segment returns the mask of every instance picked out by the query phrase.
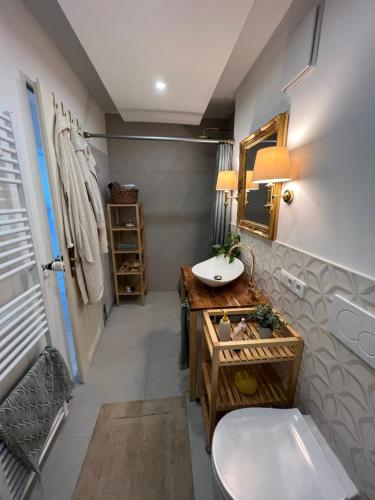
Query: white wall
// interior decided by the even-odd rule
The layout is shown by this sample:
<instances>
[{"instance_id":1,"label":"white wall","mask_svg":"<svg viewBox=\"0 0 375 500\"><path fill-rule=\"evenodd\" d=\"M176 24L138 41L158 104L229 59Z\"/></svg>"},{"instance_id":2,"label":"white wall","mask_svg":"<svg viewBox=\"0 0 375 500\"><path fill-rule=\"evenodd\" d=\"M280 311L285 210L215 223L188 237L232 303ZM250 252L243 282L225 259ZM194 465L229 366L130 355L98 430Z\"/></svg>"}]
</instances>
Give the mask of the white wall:
<instances>
[{"instance_id":1,"label":"white wall","mask_svg":"<svg viewBox=\"0 0 375 500\"><path fill-rule=\"evenodd\" d=\"M79 119L84 129L91 131L105 132L104 114L90 96L84 86L51 41L32 16L21 0L2 0L0 20L0 109L13 111L15 126L18 132L17 143L21 163L25 168L32 160L28 140L28 126L22 106L22 95L23 89L20 84L20 71L34 81L39 80L47 137L47 153L50 157L51 176L54 180L52 187L52 195L58 200L58 183L57 168L54 159L52 139L53 133L53 112L51 92ZM71 314L73 331L76 336L81 373L85 377L89 369L90 363L103 328L101 304L84 308L80 303L76 285L67 272L66 283ZM92 144L103 153L107 153L106 140L93 140ZM64 250L61 219L57 221L60 240L60 247Z\"/></svg>"},{"instance_id":2,"label":"white wall","mask_svg":"<svg viewBox=\"0 0 375 500\"><path fill-rule=\"evenodd\" d=\"M90 97L86 89L52 42L30 13L21 0L1 0L0 31L0 96L2 105L9 103L21 121L21 116L19 106L19 98L16 84L20 70L31 79L35 80L39 79L43 87L50 92L54 92L58 100L62 100L66 106L80 119L83 127L91 131L105 131L104 115L102 111ZM97 139L92 142L97 148L106 153L106 141L102 139Z\"/></svg>"},{"instance_id":3,"label":"white wall","mask_svg":"<svg viewBox=\"0 0 375 500\"><path fill-rule=\"evenodd\" d=\"M293 31L307 10L315 4L314 0L295 0L278 29L237 91L234 133L236 144L233 164L238 168L239 141L281 111L290 110L288 145L292 152L292 160L298 162L300 169L300 179L292 183L296 196L292 206L281 205L277 240L283 243L375 278L375 166L374 114L375 110L375 60L374 56L375 38L375 2L371 0L326 0L317 67L288 97L281 92L286 41L289 33Z\"/></svg>"}]
</instances>

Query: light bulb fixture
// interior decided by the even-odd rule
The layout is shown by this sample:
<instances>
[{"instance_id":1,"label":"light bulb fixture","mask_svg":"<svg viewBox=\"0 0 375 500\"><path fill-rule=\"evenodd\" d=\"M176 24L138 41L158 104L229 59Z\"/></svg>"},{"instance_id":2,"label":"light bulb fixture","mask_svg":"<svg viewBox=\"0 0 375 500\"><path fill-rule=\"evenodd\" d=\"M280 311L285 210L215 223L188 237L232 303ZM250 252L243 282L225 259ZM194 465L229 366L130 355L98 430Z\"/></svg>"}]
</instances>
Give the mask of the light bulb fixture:
<instances>
[{"instance_id":1,"label":"light bulb fixture","mask_svg":"<svg viewBox=\"0 0 375 500\"><path fill-rule=\"evenodd\" d=\"M218 191L224 191L224 205L226 208L229 204L229 201L235 199L237 200L238 198L234 196L230 196L230 191L237 190L238 188L238 179L237 172L232 170L227 170L225 171L220 171L218 174L216 189Z\"/></svg>"},{"instance_id":2,"label":"light bulb fixture","mask_svg":"<svg viewBox=\"0 0 375 500\"><path fill-rule=\"evenodd\" d=\"M281 198L284 202L288 204L292 203L294 196L293 191L288 189L279 195L274 193L275 189L275 183L282 183L292 180L291 167L288 148L285 146L274 146L270 147L264 148L258 151L256 156L252 182L259 184L265 184L268 188L268 198L265 207L271 210L274 208L274 200L277 198Z\"/></svg>"},{"instance_id":3,"label":"light bulb fixture","mask_svg":"<svg viewBox=\"0 0 375 500\"><path fill-rule=\"evenodd\" d=\"M162 91L166 89L166 84L162 81L158 81L155 83L155 87L158 91Z\"/></svg>"}]
</instances>

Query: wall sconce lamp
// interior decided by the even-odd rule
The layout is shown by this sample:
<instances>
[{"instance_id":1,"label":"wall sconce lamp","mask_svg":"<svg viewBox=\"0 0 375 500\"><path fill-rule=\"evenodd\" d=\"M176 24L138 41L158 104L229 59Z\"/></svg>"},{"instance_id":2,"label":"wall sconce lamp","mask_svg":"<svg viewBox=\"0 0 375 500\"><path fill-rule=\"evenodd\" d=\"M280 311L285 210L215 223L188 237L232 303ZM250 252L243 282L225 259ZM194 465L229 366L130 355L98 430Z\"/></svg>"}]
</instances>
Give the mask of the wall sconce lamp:
<instances>
[{"instance_id":1,"label":"wall sconce lamp","mask_svg":"<svg viewBox=\"0 0 375 500\"><path fill-rule=\"evenodd\" d=\"M249 202L248 199L248 195L249 191L255 190L259 190L259 184L253 182L253 171L247 171L246 174L246 181L245 190L246 194L245 203L246 206Z\"/></svg>"},{"instance_id":2,"label":"wall sconce lamp","mask_svg":"<svg viewBox=\"0 0 375 500\"><path fill-rule=\"evenodd\" d=\"M229 204L229 200L236 199L238 197L230 196L229 192L238 189L238 181L237 172L233 170L229 170L225 171L220 171L218 174L216 189L218 191L224 191L224 204L226 208Z\"/></svg>"},{"instance_id":3,"label":"wall sconce lamp","mask_svg":"<svg viewBox=\"0 0 375 500\"><path fill-rule=\"evenodd\" d=\"M252 182L258 184L265 184L269 189L268 199L265 207L271 210L273 209L275 198L281 198L284 202L288 204L292 203L294 196L293 190L286 189L281 195L274 194L274 187L275 183L282 183L292 180L291 165L288 148L284 146L273 146L271 147L263 148L258 151L256 156Z\"/></svg>"},{"instance_id":4,"label":"wall sconce lamp","mask_svg":"<svg viewBox=\"0 0 375 500\"><path fill-rule=\"evenodd\" d=\"M238 177L237 172L232 170L226 171L219 171L216 187L216 191L224 191L224 204L227 208L230 200L238 200L238 196L230 196L229 192L238 189ZM245 185L246 196L245 203L248 204L248 192L252 190L259 190L259 184L252 182L253 175L253 171L247 171L246 176L246 187Z\"/></svg>"}]
</instances>

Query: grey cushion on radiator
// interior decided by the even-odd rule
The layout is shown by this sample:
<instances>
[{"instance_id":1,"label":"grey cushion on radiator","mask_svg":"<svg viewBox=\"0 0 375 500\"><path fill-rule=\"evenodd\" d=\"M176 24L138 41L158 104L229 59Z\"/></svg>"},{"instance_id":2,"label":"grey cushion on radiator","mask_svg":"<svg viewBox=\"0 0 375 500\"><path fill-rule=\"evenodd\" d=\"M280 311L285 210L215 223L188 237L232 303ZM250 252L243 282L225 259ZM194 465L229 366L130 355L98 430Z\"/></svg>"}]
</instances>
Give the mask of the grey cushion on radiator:
<instances>
[{"instance_id":1,"label":"grey cushion on radiator","mask_svg":"<svg viewBox=\"0 0 375 500\"><path fill-rule=\"evenodd\" d=\"M63 404L71 395L73 384L64 360L61 355L55 348L47 346L31 369L26 374L15 388L0 406L0 438L7 446L9 450L27 466L39 473L39 461L40 455L57 413Z\"/></svg>"}]
</instances>

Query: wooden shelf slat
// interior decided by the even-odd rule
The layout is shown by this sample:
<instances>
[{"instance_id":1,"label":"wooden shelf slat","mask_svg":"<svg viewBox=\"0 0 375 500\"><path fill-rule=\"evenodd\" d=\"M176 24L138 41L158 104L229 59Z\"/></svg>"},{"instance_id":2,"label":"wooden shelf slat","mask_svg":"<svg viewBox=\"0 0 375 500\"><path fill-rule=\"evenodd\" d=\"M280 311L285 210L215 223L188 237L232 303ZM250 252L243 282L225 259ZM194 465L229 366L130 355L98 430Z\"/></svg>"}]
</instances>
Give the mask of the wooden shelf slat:
<instances>
[{"instance_id":1,"label":"wooden shelf slat","mask_svg":"<svg viewBox=\"0 0 375 500\"><path fill-rule=\"evenodd\" d=\"M112 208L125 207L123 208L132 207L137 207L141 208L142 206L142 204L107 204L107 207Z\"/></svg>"},{"instance_id":2,"label":"wooden shelf slat","mask_svg":"<svg viewBox=\"0 0 375 500\"><path fill-rule=\"evenodd\" d=\"M141 253L143 252L143 248L138 249L137 247L136 249L122 250L116 250L112 253L117 254L128 254Z\"/></svg>"},{"instance_id":3,"label":"wooden shelf slat","mask_svg":"<svg viewBox=\"0 0 375 500\"><path fill-rule=\"evenodd\" d=\"M141 227L130 227L132 228L124 227L112 227L112 231L114 232L125 231L137 231L143 229L143 226L139 226Z\"/></svg>"},{"instance_id":4,"label":"wooden shelf slat","mask_svg":"<svg viewBox=\"0 0 375 500\"><path fill-rule=\"evenodd\" d=\"M240 369L245 370L256 377L258 384L258 389L254 395L247 395L240 393L234 383L234 376L237 370L231 366L223 367L219 370L219 378L217 400L217 411L230 411L241 407L260 406L275 406L286 407L288 404L287 392L281 380L273 368L269 365L265 366L260 364L250 366L246 365ZM203 363L202 368L203 378L207 394L210 395L211 385L211 377L209 363Z\"/></svg>"},{"instance_id":5,"label":"wooden shelf slat","mask_svg":"<svg viewBox=\"0 0 375 500\"><path fill-rule=\"evenodd\" d=\"M280 344L287 342L291 339L294 344L295 337L283 337L280 332L275 333L273 339L260 339L258 331L255 325L251 322L247 322L249 330L256 339L250 339L242 341L244 347L237 352L233 349L228 348L228 342L224 343L220 342L218 336L218 324L211 325L210 317L211 311L204 311L204 333L206 337L208 347L211 353L213 345L217 345L224 348L219 352L219 363L227 365L246 364L251 363L266 362L268 363L292 361L295 359L295 352L289 347L285 345L273 345L274 340ZM263 346L256 346L258 340L262 342Z\"/></svg>"},{"instance_id":6,"label":"wooden shelf slat","mask_svg":"<svg viewBox=\"0 0 375 500\"><path fill-rule=\"evenodd\" d=\"M120 275L129 276L140 276L144 274L145 270L144 266L140 271L133 272L131 271L124 271L116 270L116 275L122 276Z\"/></svg>"}]
</instances>

